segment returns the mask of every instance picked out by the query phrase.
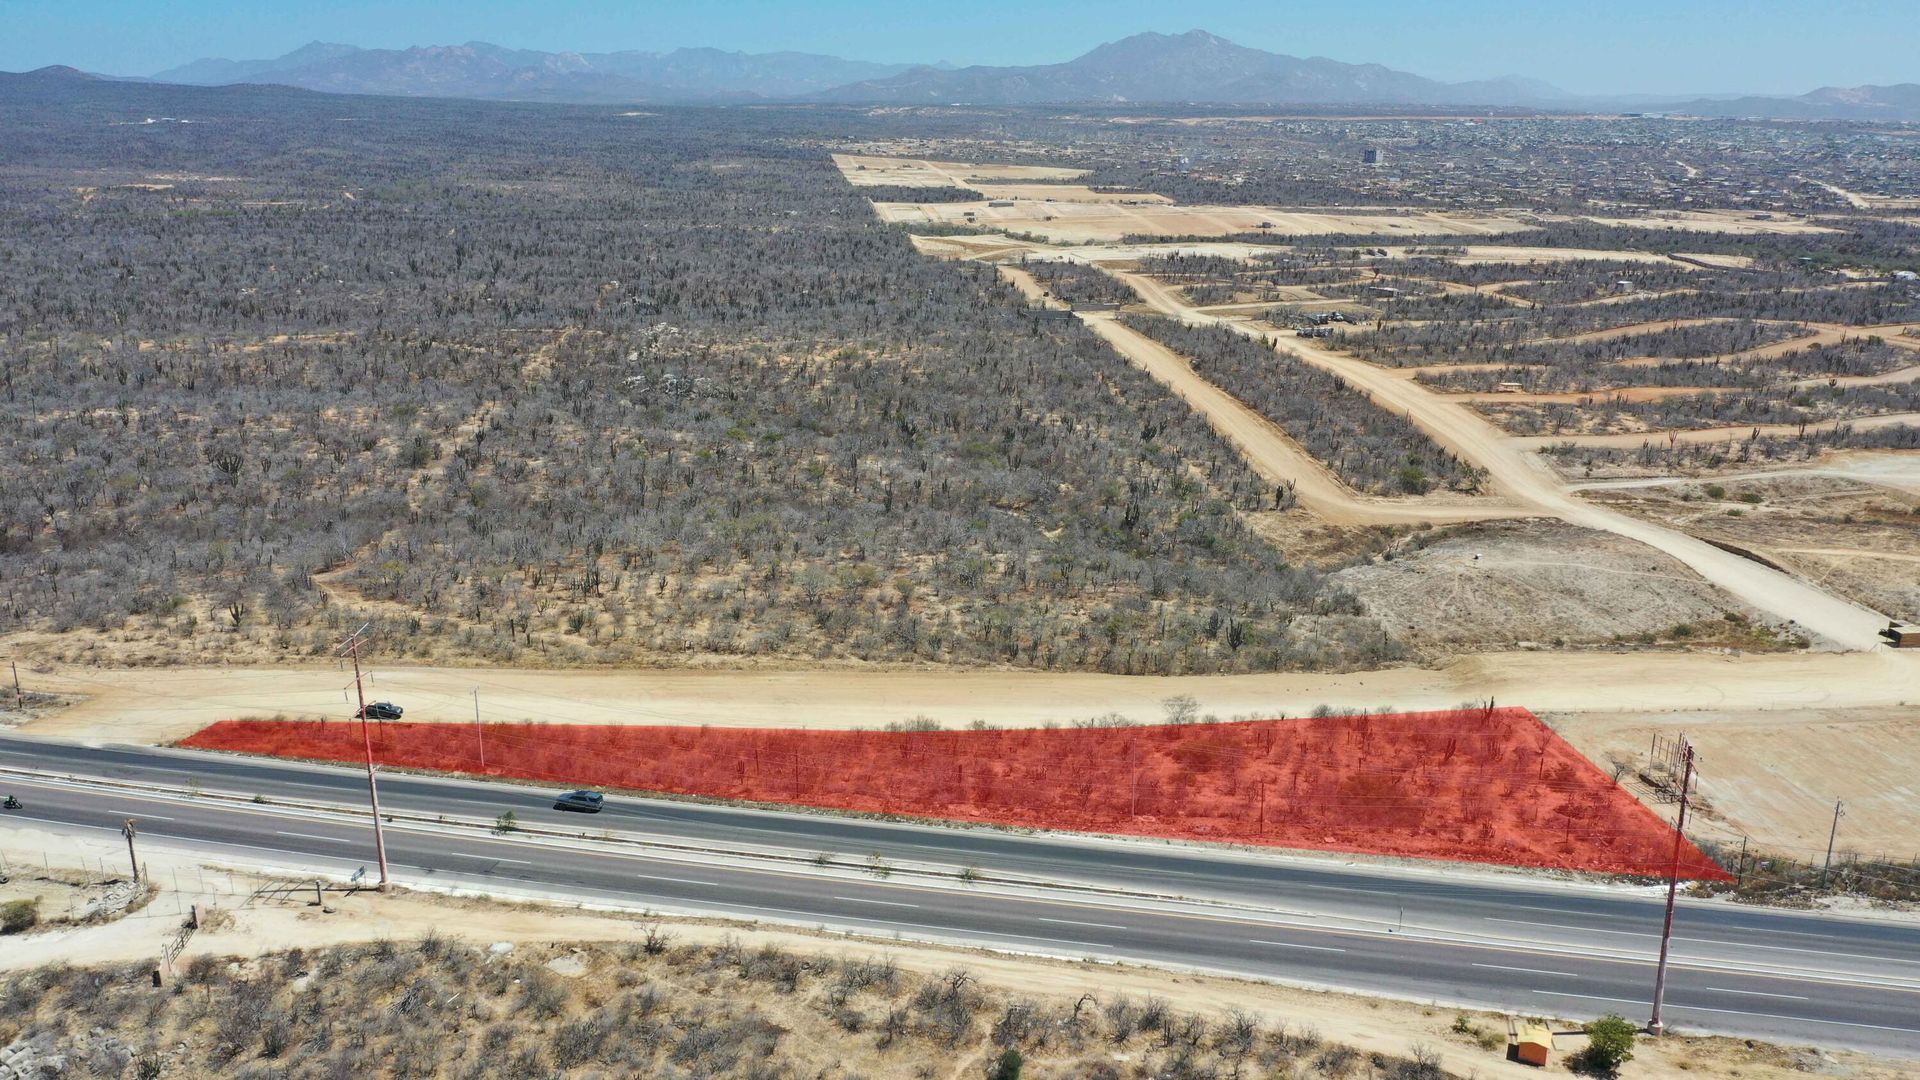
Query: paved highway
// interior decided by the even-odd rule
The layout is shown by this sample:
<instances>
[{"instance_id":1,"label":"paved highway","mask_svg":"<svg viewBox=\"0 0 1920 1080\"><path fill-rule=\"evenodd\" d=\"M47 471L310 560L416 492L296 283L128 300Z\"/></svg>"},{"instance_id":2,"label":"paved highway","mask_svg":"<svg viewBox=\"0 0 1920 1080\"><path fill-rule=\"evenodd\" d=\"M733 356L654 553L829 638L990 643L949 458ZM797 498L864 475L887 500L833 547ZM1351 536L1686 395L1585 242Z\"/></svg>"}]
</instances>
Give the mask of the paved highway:
<instances>
[{"instance_id":1,"label":"paved highway","mask_svg":"<svg viewBox=\"0 0 1920 1080\"><path fill-rule=\"evenodd\" d=\"M1185 966L1305 984L1578 1017L1616 1011L1640 1021L1647 1011L1661 909L1657 896L1503 875L1365 866L1161 844L921 826L617 796L592 820L551 811L551 792L527 786L384 774L381 802L391 814L489 819L510 808L523 824L591 829L730 851L711 856L396 822L387 835L399 881L557 895L679 912L714 913L1056 954ZM1680 1028L1920 1055L1920 926L1685 902L1678 917L1667 1019ZM344 871L371 862L370 831L362 818L6 776L0 783L28 801L5 819L62 829L115 829L124 817L139 818L146 839L281 866ZM142 748L88 747L0 737L0 767L353 807L364 804L364 776L345 769ZM1090 895L1043 887L966 886L822 871L804 862L782 865L751 857L775 852L978 868L988 876L1101 886L1112 895Z\"/></svg>"}]
</instances>

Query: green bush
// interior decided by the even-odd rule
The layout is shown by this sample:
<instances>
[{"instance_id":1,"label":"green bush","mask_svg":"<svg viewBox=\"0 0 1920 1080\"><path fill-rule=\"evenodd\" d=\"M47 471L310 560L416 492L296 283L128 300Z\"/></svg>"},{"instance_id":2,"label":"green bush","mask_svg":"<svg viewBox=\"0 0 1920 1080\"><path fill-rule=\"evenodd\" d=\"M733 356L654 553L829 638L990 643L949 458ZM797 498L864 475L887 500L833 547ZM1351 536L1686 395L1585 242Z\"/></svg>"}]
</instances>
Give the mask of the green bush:
<instances>
[{"instance_id":1,"label":"green bush","mask_svg":"<svg viewBox=\"0 0 1920 1080\"><path fill-rule=\"evenodd\" d=\"M1023 1057L1016 1048L1007 1048L1001 1053L989 1075L990 1080L1020 1080L1024 1064Z\"/></svg>"},{"instance_id":2,"label":"green bush","mask_svg":"<svg viewBox=\"0 0 1920 1080\"><path fill-rule=\"evenodd\" d=\"M1632 1059L1634 1042L1637 1029L1631 1022L1616 1014L1609 1014L1583 1026L1589 1041L1587 1046L1572 1057L1569 1064L1576 1071L1591 1075L1609 1077L1616 1074L1620 1066Z\"/></svg>"},{"instance_id":3,"label":"green bush","mask_svg":"<svg viewBox=\"0 0 1920 1080\"><path fill-rule=\"evenodd\" d=\"M37 900L21 899L0 904L0 934L15 934L30 929L38 923Z\"/></svg>"}]
</instances>

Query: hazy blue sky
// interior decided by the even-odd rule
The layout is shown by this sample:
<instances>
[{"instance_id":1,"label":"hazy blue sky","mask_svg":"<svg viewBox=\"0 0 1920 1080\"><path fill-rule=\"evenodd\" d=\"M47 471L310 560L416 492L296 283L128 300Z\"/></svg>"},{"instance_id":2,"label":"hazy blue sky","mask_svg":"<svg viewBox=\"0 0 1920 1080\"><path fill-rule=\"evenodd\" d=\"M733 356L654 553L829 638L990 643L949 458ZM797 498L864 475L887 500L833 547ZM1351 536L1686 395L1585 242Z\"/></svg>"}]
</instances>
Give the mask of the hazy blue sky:
<instances>
[{"instance_id":1,"label":"hazy blue sky","mask_svg":"<svg viewBox=\"0 0 1920 1080\"><path fill-rule=\"evenodd\" d=\"M0 70L20 70L56 63L112 74L146 74L199 57L255 58L278 55L315 39L379 48L484 41L545 50L603 51L705 45L750 51L793 49L871 60L1009 64L1052 63L1130 33L1203 28L1252 47L1354 62L1371 61L1450 81L1515 73L1537 77L1578 92L1803 91L1820 86L1920 81L1920 3L1915 0L1377 0L1169 3L1165 0L954 0L941 4L839 0L540 0L364 0L276 3L271 0L0 0Z\"/></svg>"}]
</instances>

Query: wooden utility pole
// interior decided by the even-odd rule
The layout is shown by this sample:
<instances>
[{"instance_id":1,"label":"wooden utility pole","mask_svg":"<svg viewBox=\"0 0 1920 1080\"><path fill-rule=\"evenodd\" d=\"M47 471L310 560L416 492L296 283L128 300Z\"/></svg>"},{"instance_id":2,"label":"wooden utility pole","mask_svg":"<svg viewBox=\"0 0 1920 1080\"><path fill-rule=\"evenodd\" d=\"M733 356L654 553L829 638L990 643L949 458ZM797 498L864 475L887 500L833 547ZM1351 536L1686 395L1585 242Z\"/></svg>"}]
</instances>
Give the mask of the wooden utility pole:
<instances>
[{"instance_id":1,"label":"wooden utility pole","mask_svg":"<svg viewBox=\"0 0 1920 1080\"><path fill-rule=\"evenodd\" d=\"M24 695L21 684L16 660L10 660L10 664L15 695L15 710L24 712Z\"/></svg>"},{"instance_id":2,"label":"wooden utility pole","mask_svg":"<svg viewBox=\"0 0 1920 1080\"><path fill-rule=\"evenodd\" d=\"M366 721L366 708L358 654L362 638L369 624L364 625L347 638L338 652L347 653L352 657L355 674L355 685L359 708L372 815L375 844L380 876L379 889L384 892L391 887L377 789L377 783L369 733Z\"/></svg>"},{"instance_id":3,"label":"wooden utility pole","mask_svg":"<svg viewBox=\"0 0 1920 1080\"><path fill-rule=\"evenodd\" d=\"M140 882L141 876L134 843L136 833L135 820L126 818L122 831L127 841L133 876L136 883Z\"/></svg>"},{"instance_id":4,"label":"wooden utility pole","mask_svg":"<svg viewBox=\"0 0 1920 1080\"><path fill-rule=\"evenodd\" d=\"M1834 848L1837 837L1837 827L1840 819L1844 814L1843 801L1836 799L1829 841L1823 866L1821 881L1821 888L1825 889L1827 885Z\"/></svg>"},{"instance_id":5,"label":"wooden utility pole","mask_svg":"<svg viewBox=\"0 0 1920 1080\"><path fill-rule=\"evenodd\" d=\"M484 729L481 723L478 695L478 687L472 689L474 705L475 725L478 743L479 763L480 769L484 772L486 768L486 763L484 741Z\"/></svg>"},{"instance_id":6,"label":"wooden utility pole","mask_svg":"<svg viewBox=\"0 0 1920 1080\"><path fill-rule=\"evenodd\" d=\"M1684 832L1689 804L1690 788L1694 771L1695 757L1692 745L1682 737L1681 751L1683 770L1678 817L1675 827L1669 881L1662 936L1648 1028L1650 1034L1658 1036L1664 1033L1662 1010L1676 902L1680 852L1685 842Z\"/></svg>"}]
</instances>

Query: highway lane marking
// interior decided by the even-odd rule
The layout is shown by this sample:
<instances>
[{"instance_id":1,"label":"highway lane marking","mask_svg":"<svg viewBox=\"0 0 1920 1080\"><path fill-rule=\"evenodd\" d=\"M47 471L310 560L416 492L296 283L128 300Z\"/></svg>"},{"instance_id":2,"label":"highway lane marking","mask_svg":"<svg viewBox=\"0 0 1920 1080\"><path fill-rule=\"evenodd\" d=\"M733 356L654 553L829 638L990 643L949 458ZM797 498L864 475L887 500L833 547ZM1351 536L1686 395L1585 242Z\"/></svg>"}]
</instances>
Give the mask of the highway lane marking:
<instances>
[{"instance_id":1,"label":"highway lane marking","mask_svg":"<svg viewBox=\"0 0 1920 1080\"><path fill-rule=\"evenodd\" d=\"M1476 968L1547 975L1570 978L1581 978L1579 974L1547 970L1513 966L1479 963L1470 965Z\"/></svg>"},{"instance_id":2,"label":"highway lane marking","mask_svg":"<svg viewBox=\"0 0 1920 1080\"><path fill-rule=\"evenodd\" d=\"M453 856L478 860L523 865L532 865L530 861L524 860L510 859L493 856L459 852L450 852Z\"/></svg>"},{"instance_id":3,"label":"highway lane marking","mask_svg":"<svg viewBox=\"0 0 1920 1080\"><path fill-rule=\"evenodd\" d=\"M1269 941L1258 939L1249 939L1250 943L1279 947L1328 952L1345 953L1346 949L1342 948L1301 944L1285 942Z\"/></svg>"},{"instance_id":4,"label":"highway lane marking","mask_svg":"<svg viewBox=\"0 0 1920 1080\"><path fill-rule=\"evenodd\" d=\"M640 879L699 885L716 888L720 887L716 882L659 875L635 874L634 876Z\"/></svg>"},{"instance_id":5,"label":"highway lane marking","mask_svg":"<svg viewBox=\"0 0 1920 1080\"><path fill-rule=\"evenodd\" d=\"M1112 924L1107 924L1075 920L1049 918L1036 916L1035 921L1057 924L1121 930L1127 930L1127 926Z\"/></svg>"},{"instance_id":6,"label":"highway lane marking","mask_svg":"<svg viewBox=\"0 0 1920 1080\"><path fill-rule=\"evenodd\" d=\"M1549 996L1558 996L1585 1000L1604 1001L1630 1004L1648 1008L1650 1003L1632 999L1627 999L1574 992L1560 992L1541 990L1530 990L1531 993Z\"/></svg>"},{"instance_id":7,"label":"highway lane marking","mask_svg":"<svg viewBox=\"0 0 1920 1080\"><path fill-rule=\"evenodd\" d=\"M922 905L916 904L840 896L834 896L833 899L841 901L904 908L918 908Z\"/></svg>"},{"instance_id":8,"label":"highway lane marking","mask_svg":"<svg viewBox=\"0 0 1920 1080\"><path fill-rule=\"evenodd\" d=\"M1611 930L1562 924L1500 918L1496 917L1486 917L1486 921L1511 924L1554 928L1585 932L1592 932L1625 936L1658 937L1656 933Z\"/></svg>"},{"instance_id":9,"label":"highway lane marking","mask_svg":"<svg viewBox=\"0 0 1920 1080\"><path fill-rule=\"evenodd\" d=\"M837 919L877 923L884 927L908 927L938 931L947 934L1011 938L1113 950L1113 945L992 930L969 930L964 928L886 919L876 917L852 915L830 915L784 908L755 906L749 910L756 912L770 911L804 916L821 921L831 921Z\"/></svg>"},{"instance_id":10,"label":"highway lane marking","mask_svg":"<svg viewBox=\"0 0 1920 1080\"><path fill-rule=\"evenodd\" d=\"M327 842L338 843L351 843L357 842L341 838L294 832L276 831L275 835Z\"/></svg>"},{"instance_id":11,"label":"highway lane marking","mask_svg":"<svg viewBox=\"0 0 1920 1080\"><path fill-rule=\"evenodd\" d=\"M1678 1010L1735 1015L1828 1025L1908 1033L1920 1033L1920 1028L1913 1028L1821 1019L1809 1017L1751 1012L1741 1010L1721 1009L1670 1002L1667 1007ZM1532 990L1536 994L1590 1000L1618 1002L1646 1007L1649 1003L1632 999L1624 999L1576 993Z\"/></svg>"},{"instance_id":12,"label":"highway lane marking","mask_svg":"<svg viewBox=\"0 0 1920 1080\"><path fill-rule=\"evenodd\" d=\"M1707 943L1727 945L1743 948L1763 949L1770 951L1785 951L1807 953L1823 956L1843 957L1912 965L1920 964L1920 960L1912 960L1891 956L1836 952L1831 950L1800 947L1774 946L1728 941L1717 939L1695 939L1676 936L1674 940L1695 943Z\"/></svg>"},{"instance_id":13,"label":"highway lane marking","mask_svg":"<svg viewBox=\"0 0 1920 1080\"><path fill-rule=\"evenodd\" d=\"M1714 987L1709 986L1702 988L1709 991L1748 996L1753 996L1791 1000L1807 1001L1812 999L1806 996L1770 993Z\"/></svg>"},{"instance_id":14,"label":"highway lane marking","mask_svg":"<svg viewBox=\"0 0 1920 1080\"><path fill-rule=\"evenodd\" d=\"M1565 915L1570 913L1566 908L1552 908L1530 905L1498 902L1500 907L1507 909L1514 909L1539 911ZM1592 912L1579 912L1584 916L1614 919L1631 917L1630 916Z\"/></svg>"}]
</instances>

